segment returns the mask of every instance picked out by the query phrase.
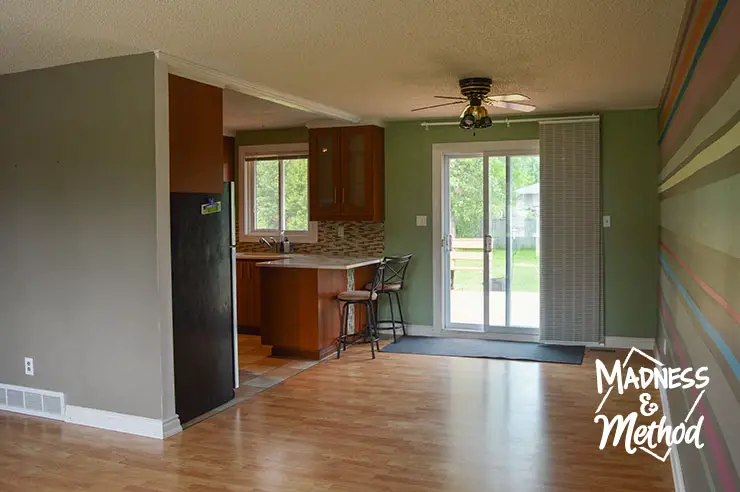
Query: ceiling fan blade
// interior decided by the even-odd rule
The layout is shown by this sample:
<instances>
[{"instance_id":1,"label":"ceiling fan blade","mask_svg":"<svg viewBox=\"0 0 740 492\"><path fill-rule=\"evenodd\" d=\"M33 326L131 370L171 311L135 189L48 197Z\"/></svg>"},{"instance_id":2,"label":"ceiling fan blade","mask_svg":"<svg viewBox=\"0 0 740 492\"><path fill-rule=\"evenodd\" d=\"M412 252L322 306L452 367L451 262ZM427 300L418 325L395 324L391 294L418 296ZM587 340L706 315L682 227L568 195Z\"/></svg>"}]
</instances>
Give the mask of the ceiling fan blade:
<instances>
[{"instance_id":1,"label":"ceiling fan blade","mask_svg":"<svg viewBox=\"0 0 740 492\"><path fill-rule=\"evenodd\" d=\"M527 101L531 99L525 95L516 93L514 94L510 94L492 95L487 98L493 101L517 102Z\"/></svg>"},{"instance_id":2,"label":"ceiling fan blade","mask_svg":"<svg viewBox=\"0 0 740 492\"><path fill-rule=\"evenodd\" d=\"M493 100L495 101L490 101L490 104L495 107L525 112L530 112L535 110L536 106L525 104L501 101L497 101Z\"/></svg>"},{"instance_id":3,"label":"ceiling fan blade","mask_svg":"<svg viewBox=\"0 0 740 492\"><path fill-rule=\"evenodd\" d=\"M467 100L467 98L466 97L458 96L434 96L435 98L446 99L463 100Z\"/></svg>"},{"instance_id":4,"label":"ceiling fan blade","mask_svg":"<svg viewBox=\"0 0 740 492\"><path fill-rule=\"evenodd\" d=\"M440 107L453 105L462 104L467 102L467 100L463 100L465 101L457 101L448 103L444 103L440 104L417 108L411 110L412 112L429 109Z\"/></svg>"}]
</instances>

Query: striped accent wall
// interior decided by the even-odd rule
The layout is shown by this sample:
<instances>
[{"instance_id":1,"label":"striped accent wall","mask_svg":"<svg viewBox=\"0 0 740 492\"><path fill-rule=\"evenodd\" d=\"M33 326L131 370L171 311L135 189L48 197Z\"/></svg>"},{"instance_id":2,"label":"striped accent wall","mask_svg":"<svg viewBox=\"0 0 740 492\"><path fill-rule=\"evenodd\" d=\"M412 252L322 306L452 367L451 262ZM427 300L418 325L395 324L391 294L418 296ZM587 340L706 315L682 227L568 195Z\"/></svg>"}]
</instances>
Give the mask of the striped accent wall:
<instances>
[{"instance_id":1,"label":"striped accent wall","mask_svg":"<svg viewBox=\"0 0 740 492\"><path fill-rule=\"evenodd\" d=\"M677 449L687 491L739 491L740 485L740 0L689 0L659 111L660 168L658 190L660 202L660 246L658 259L661 269L659 288L660 324L657 341L660 355L668 364L683 367L707 366L711 380L706 393L692 416L694 424L699 416L704 416L703 449L682 445ZM699 393L693 389L667 392L673 422L682 420Z\"/></svg>"}]
</instances>

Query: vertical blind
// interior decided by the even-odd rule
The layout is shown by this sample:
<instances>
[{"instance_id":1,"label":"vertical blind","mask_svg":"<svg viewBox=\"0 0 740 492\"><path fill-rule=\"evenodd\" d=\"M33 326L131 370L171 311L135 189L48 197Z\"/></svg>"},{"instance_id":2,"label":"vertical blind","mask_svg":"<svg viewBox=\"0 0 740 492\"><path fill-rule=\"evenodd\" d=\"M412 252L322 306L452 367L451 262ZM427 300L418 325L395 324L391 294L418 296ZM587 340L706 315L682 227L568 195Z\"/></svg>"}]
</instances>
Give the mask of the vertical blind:
<instances>
[{"instance_id":1,"label":"vertical blind","mask_svg":"<svg viewBox=\"0 0 740 492\"><path fill-rule=\"evenodd\" d=\"M603 343L603 296L600 161L600 129L598 117L591 120L574 122L540 123L541 285L540 337L542 342Z\"/></svg>"}]
</instances>

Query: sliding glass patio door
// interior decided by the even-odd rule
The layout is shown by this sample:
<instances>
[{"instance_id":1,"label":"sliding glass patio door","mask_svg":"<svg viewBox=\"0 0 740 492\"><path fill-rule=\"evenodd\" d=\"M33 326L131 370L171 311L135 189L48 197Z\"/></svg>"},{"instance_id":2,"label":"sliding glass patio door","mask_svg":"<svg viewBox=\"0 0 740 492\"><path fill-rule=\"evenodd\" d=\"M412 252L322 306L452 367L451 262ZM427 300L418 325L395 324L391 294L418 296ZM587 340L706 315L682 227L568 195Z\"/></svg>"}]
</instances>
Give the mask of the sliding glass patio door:
<instances>
[{"instance_id":1,"label":"sliding glass patio door","mask_svg":"<svg viewBox=\"0 0 740 492\"><path fill-rule=\"evenodd\" d=\"M443 162L442 214L445 329L528 335L537 335L539 325L539 157L535 155L496 155L492 153L445 155Z\"/></svg>"}]
</instances>

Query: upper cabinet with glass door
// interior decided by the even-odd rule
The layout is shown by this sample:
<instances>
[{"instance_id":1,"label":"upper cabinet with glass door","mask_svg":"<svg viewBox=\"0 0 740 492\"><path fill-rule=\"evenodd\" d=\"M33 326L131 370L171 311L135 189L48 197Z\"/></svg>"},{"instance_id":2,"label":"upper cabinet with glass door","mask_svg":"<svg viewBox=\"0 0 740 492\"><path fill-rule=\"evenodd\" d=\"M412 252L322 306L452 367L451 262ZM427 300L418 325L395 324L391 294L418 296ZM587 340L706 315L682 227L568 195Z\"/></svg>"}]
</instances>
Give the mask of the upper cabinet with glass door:
<instances>
[{"instance_id":1,"label":"upper cabinet with glass door","mask_svg":"<svg viewBox=\"0 0 740 492\"><path fill-rule=\"evenodd\" d=\"M310 131L309 144L309 198L310 202L309 213L311 221L329 220L341 212L340 202L341 172L341 165L340 132L335 128L324 128Z\"/></svg>"},{"instance_id":2,"label":"upper cabinet with glass door","mask_svg":"<svg viewBox=\"0 0 740 492\"><path fill-rule=\"evenodd\" d=\"M384 220L384 129L374 126L311 129L310 134L310 199L311 203L310 212L311 220L380 221Z\"/></svg>"}]
</instances>

